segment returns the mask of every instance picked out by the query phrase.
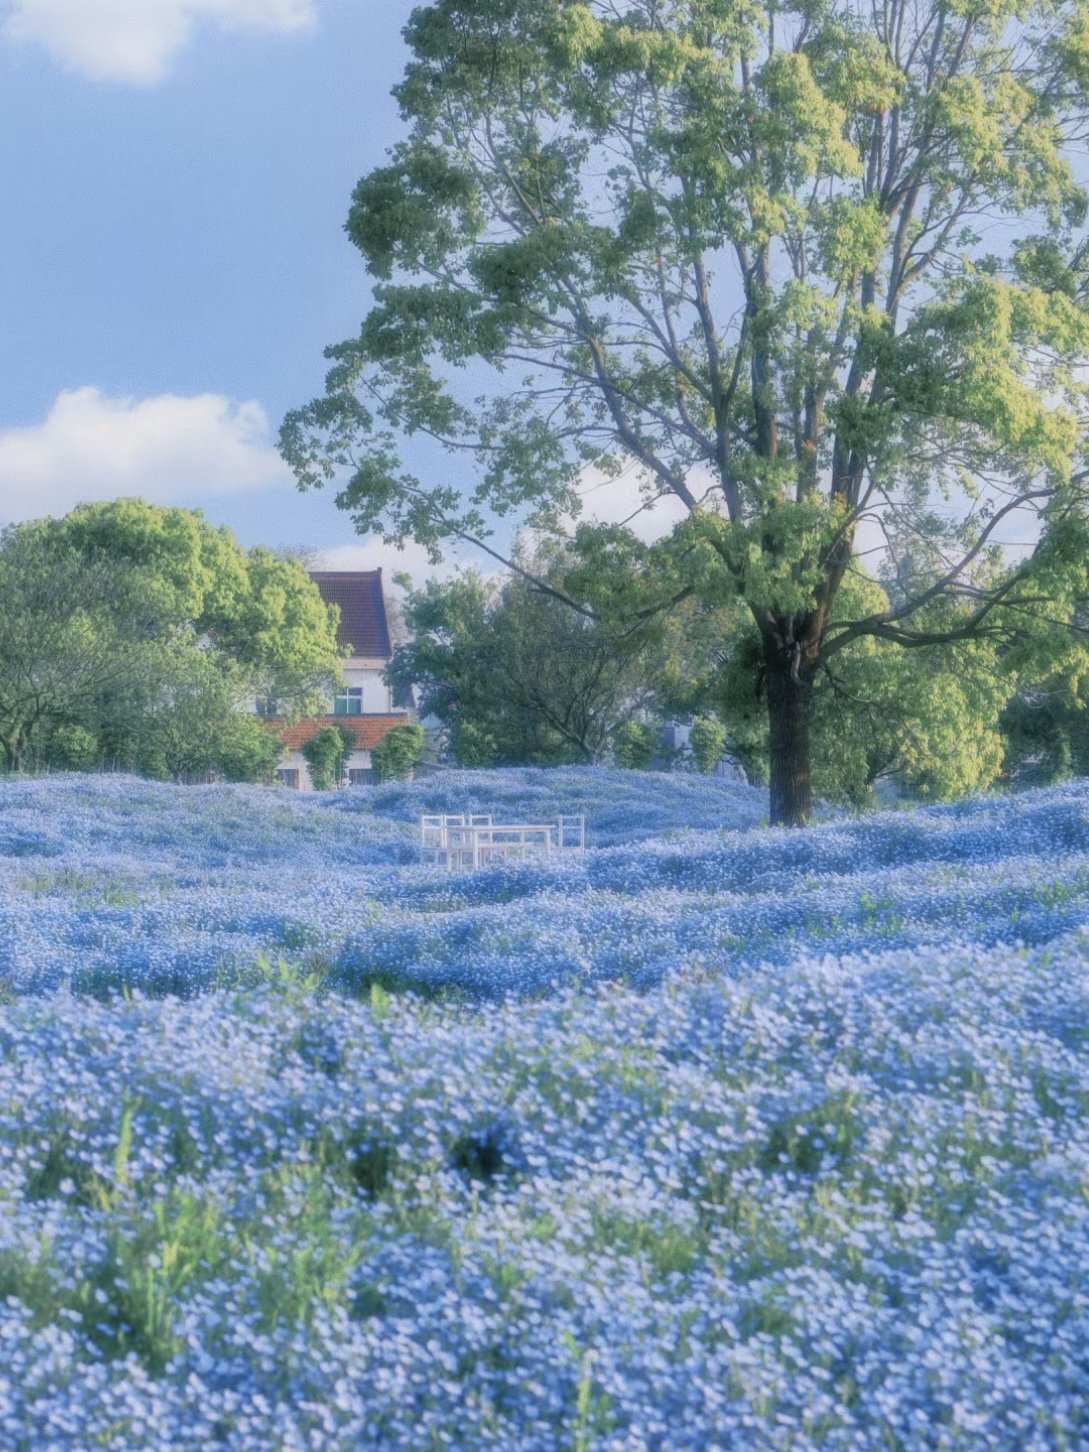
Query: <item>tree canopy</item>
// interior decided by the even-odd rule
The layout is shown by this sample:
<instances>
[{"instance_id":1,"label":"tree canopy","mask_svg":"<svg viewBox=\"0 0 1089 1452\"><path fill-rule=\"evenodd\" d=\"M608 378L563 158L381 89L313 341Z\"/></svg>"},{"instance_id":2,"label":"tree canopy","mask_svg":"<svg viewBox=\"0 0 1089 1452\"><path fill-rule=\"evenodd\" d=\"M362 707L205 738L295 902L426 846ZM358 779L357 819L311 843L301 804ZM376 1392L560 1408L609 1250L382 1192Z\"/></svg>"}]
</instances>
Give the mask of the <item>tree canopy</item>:
<instances>
[{"instance_id":1,"label":"tree canopy","mask_svg":"<svg viewBox=\"0 0 1089 1452\"><path fill-rule=\"evenodd\" d=\"M226 527L213 527L196 511L155 506L139 499L120 499L106 503L80 506L62 519L43 527L57 548L74 550L79 559L139 570L142 598L155 604L174 625L214 644L219 653L247 669L257 689L282 701L287 715L318 708L337 683L339 668L335 616L299 563L260 546L243 551Z\"/></svg>"},{"instance_id":2,"label":"tree canopy","mask_svg":"<svg viewBox=\"0 0 1089 1452\"><path fill-rule=\"evenodd\" d=\"M657 665L642 638L618 639L614 632L516 575L501 583L468 571L450 581L433 580L407 595L403 614L412 638L395 652L388 674L394 685L417 688L420 714L441 721L451 755L463 765L553 764L602 761L608 754L617 728L650 696L650 679ZM543 578L564 573L563 557L527 562Z\"/></svg>"},{"instance_id":3,"label":"tree canopy","mask_svg":"<svg viewBox=\"0 0 1089 1452\"><path fill-rule=\"evenodd\" d=\"M372 769L376 783L410 779L425 750L426 734L419 722L412 721L393 728L384 735L371 751Z\"/></svg>"},{"instance_id":4,"label":"tree canopy","mask_svg":"<svg viewBox=\"0 0 1089 1452\"><path fill-rule=\"evenodd\" d=\"M822 664L813 681L810 705L813 733L811 769L814 789L823 800L866 806L879 780L893 783L910 795L945 800L988 788L1002 772L1009 744L1001 715L1018 690L1018 677L991 638L959 640L922 651L906 651L892 643L871 636ZM737 603L712 609L690 600L679 608L683 622L670 634L685 647L668 652L656 687L660 708L683 716L711 712L727 733L719 750L740 766L753 784L767 782L769 724L764 698L764 668L761 638L750 614ZM852 572L837 597L836 615L888 608L890 596L880 582ZM932 608L926 622L938 632L948 621Z\"/></svg>"},{"instance_id":5,"label":"tree canopy","mask_svg":"<svg viewBox=\"0 0 1089 1452\"><path fill-rule=\"evenodd\" d=\"M668 568L648 575L642 610L662 609L682 595L741 602L757 630L768 720L772 821L803 822L810 812L810 718L820 669L872 638L907 648L1025 636L1035 619L1066 624L1087 586L1084 362L1089 351L1085 190L1071 163L1089 114L1089 14L1083 0L894 0L873 7L835 0L438 0L415 11L405 31L411 57L397 90L407 135L355 189L347 228L373 279L373 302L358 336L334 347L325 395L285 419L282 444L303 488L333 480L359 528L413 536L437 552L448 536L485 538L496 517L528 511L548 522L577 511L579 471L591 465L632 480L632 510L671 493L689 512L665 551ZM848 612L835 607L862 549L926 563L908 591ZM402 465L405 437L437 439L457 462L432 481Z\"/></svg>"},{"instance_id":6,"label":"tree canopy","mask_svg":"<svg viewBox=\"0 0 1089 1452\"><path fill-rule=\"evenodd\" d=\"M197 513L128 499L80 507L64 518L11 527L0 536L0 600L6 627L0 635L0 742L7 764L112 765L180 779L205 777L210 771L247 780L269 776L282 750L278 739L251 714L255 695L273 695L290 715L318 707L340 678L335 619L302 568L263 549L243 551L226 529L214 529Z\"/></svg>"}]
</instances>

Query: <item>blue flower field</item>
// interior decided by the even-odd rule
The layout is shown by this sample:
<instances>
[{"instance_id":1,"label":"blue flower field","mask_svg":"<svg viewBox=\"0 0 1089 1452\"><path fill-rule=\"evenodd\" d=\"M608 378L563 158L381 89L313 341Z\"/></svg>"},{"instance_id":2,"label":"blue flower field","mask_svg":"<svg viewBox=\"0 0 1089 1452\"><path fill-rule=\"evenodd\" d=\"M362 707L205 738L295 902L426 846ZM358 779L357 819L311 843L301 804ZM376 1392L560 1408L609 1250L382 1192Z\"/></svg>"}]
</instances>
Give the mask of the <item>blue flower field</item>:
<instances>
[{"instance_id":1,"label":"blue flower field","mask_svg":"<svg viewBox=\"0 0 1089 1452\"><path fill-rule=\"evenodd\" d=\"M314 796L243 787L174 788L113 776L0 781L0 1449L23 1452L387 1449L522 1452L713 1452L717 1449L1089 1449L1089 783L958 805L830 819L804 834L763 829L764 796L743 786L681 775L574 770L453 773L420 783ZM414 825L421 812L474 810L511 822L585 811L590 845L584 857L450 874L421 860Z\"/></svg>"}]
</instances>

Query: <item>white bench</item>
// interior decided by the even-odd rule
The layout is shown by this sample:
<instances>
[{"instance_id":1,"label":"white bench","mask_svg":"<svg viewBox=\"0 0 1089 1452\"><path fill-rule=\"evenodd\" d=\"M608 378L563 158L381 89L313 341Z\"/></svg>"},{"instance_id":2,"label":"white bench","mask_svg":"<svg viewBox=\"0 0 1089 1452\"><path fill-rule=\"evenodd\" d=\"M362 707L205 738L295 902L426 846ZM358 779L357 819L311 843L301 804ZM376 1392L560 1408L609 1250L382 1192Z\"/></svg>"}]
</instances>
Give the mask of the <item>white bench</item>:
<instances>
[{"instance_id":1,"label":"white bench","mask_svg":"<svg viewBox=\"0 0 1089 1452\"><path fill-rule=\"evenodd\" d=\"M461 868L474 869L497 861L533 859L546 859L558 854L585 851L585 817L581 815L561 815L552 823L494 824L491 815L475 814L423 815L420 820L420 844L429 859L450 869Z\"/></svg>"}]
</instances>

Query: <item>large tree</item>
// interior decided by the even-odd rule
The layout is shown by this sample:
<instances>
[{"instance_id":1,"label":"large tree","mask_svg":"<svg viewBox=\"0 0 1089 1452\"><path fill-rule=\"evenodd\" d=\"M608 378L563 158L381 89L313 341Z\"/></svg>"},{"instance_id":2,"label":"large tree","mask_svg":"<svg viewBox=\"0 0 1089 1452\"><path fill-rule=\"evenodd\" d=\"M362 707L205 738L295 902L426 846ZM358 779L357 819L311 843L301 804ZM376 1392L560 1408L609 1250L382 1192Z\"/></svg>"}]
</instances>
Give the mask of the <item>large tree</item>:
<instances>
[{"instance_id":1,"label":"large tree","mask_svg":"<svg viewBox=\"0 0 1089 1452\"><path fill-rule=\"evenodd\" d=\"M254 696L274 696L288 714L318 708L340 680L334 616L299 564L258 549L243 551L227 530L213 529L197 512L160 508L136 499L80 507L64 518L14 526L0 534L0 757L10 769L33 765L111 765L179 779L205 778L209 772L255 780L269 776L283 748L274 730L253 716Z\"/></svg>"},{"instance_id":2,"label":"large tree","mask_svg":"<svg viewBox=\"0 0 1089 1452\"><path fill-rule=\"evenodd\" d=\"M615 732L650 696L649 683L657 667L657 639L644 640L645 632L621 640L609 629L516 574L499 583L468 571L449 581L432 580L406 596L403 616L411 638L396 650L388 673L392 684L418 691L420 714L442 722L451 756L465 766L598 762L607 755ZM563 558L523 561L542 582L563 574Z\"/></svg>"},{"instance_id":3,"label":"large tree","mask_svg":"<svg viewBox=\"0 0 1089 1452\"><path fill-rule=\"evenodd\" d=\"M799 824L810 816L810 704L817 671L866 636L908 648L994 635L1031 613L1064 622L1085 579L1084 372L1089 343L1084 190L1070 166L1089 114L1089 9L1084 0L752 0L439 0L414 12L405 33L412 55L397 93L409 134L356 189L347 228L375 283L360 336L335 347L325 396L285 420L282 447L304 488L343 475L339 500L359 526L438 547L446 536L483 538L495 516L531 506L548 518L574 509L579 468L623 469L643 500L670 493L689 511L678 537L691 571L678 590L739 597L758 630L768 716L772 821ZM921 538L934 568L907 594L853 618L834 611L860 547L909 555ZM401 464L406 435L436 439L457 459L429 483Z\"/></svg>"},{"instance_id":4,"label":"large tree","mask_svg":"<svg viewBox=\"0 0 1089 1452\"><path fill-rule=\"evenodd\" d=\"M104 696L143 688L154 672L146 642L157 633L161 618L157 607L141 597L135 572L104 561L92 565L72 549L59 549L41 530L24 527L10 527L0 535L0 761L6 769L20 770L37 757L45 735L64 734L96 714Z\"/></svg>"},{"instance_id":5,"label":"large tree","mask_svg":"<svg viewBox=\"0 0 1089 1452\"><path fill-rule=\"evenodd\" d=\"M999 718L1018 688L1018 675L991 637L962 639L913 653L871 635L825 661L814 676L809 704L812 733L811 765L814 792L823 800L862 807L872 803L875 785L881 780L912 795L948 800L990 787L1002 771L1005 744ZM679 607L669 636L676 644L664 657L657 693L661 708L676 715L709 713L727 729L724 754L740 765L752 783L767 783L769 722L763 695L763 647L759 630L740 601L714 608L691 598ZM838 593L832 623L890 609L893 598L879 582L852 570ZM935 636L955 629L958 613L930 606L919 623Z\"/></svg>"}]
</instances>

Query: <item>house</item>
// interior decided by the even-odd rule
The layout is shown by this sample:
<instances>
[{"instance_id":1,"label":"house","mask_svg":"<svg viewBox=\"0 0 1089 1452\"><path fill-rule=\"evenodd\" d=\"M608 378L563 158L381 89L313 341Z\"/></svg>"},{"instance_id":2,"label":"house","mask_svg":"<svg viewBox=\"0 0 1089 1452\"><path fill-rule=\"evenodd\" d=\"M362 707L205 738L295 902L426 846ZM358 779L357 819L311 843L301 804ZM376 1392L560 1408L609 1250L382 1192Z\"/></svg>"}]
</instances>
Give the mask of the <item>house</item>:
<instances>
[{"instance_id":1,"label":"house","mask_svg":"<svg viewBox=\"0 0 1089 1452\"><path fill-rule=\"evenodd\" d=\"M325 602L339 607L338 643L347 654L341 668L346 683L323 716L311 717L292 724L285 723L280 733L287 749L276 778L289 787L310 791L312 786L301 747L323 727L332 724L349 728L356 741L347 765L348 785L365 785L373 780L370 752L392 728L409 721L412 701L396 698L384 679L384 671L393 653L382 579L382 569L370 571L315 571L309 572ZM262 714L273 716L267 708Z\"/></svg>"}]
</instances>

